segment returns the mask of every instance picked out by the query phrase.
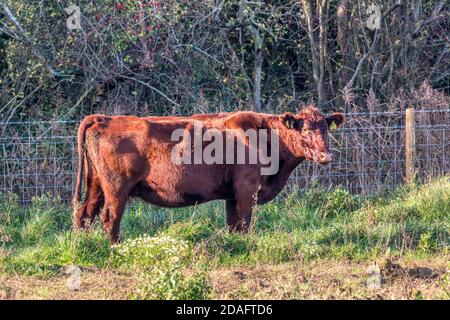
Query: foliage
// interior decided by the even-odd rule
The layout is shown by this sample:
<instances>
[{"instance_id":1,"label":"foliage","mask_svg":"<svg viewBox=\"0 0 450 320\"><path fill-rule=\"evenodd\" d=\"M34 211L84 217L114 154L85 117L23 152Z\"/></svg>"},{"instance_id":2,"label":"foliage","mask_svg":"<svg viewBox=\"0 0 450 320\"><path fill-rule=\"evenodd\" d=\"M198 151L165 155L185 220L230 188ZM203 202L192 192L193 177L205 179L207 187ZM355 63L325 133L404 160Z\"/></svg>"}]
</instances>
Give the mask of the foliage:
<instances>
[{"instance_id":1,"label":"foliage","mask_svg":"<svg viewBox=\"0 0 450 320\"><path fill-rule=\"evenodd\" d=\"M311 209L316 210L318 215L324 218L331 216L335 216L347 212L351 212L355 210L359 206L358 202L358 197L351 195L348 190L345 190L339 187L330 190L322 189L319 187L314 185L306 191L303 197L306 201Z\"/></svg>"},{"instance_id":2,"label":"foliage","mask_svg":"<svg viewBox=\"0 0 450 320\"><path fill-rule=\"evenodd\" d=\"M205 274L206 273L195 270L192 275L186 277L186 269L189 265L192 253L187 242L166 236L150 237L147 234L137 238L128 240L114 247L113 252L113 258L114 262L122 267L129 269L138 268L141 285L138 289L134 297L138 299L205 299L211 290Z\"/></svg>"},{"instance_id":3,"label":"foliage","mask_svg":"<svg viewBox=\"0 0 450 320\"><path fill-rule=\"evenodd\" d=\"M127 269L131 267L138 268L138 269L157 268L163 269L171 265L185 264L190 259L190 251L189 249L188 242L165 236L155 237L151 237L147 235L143 235L134 239L127 240L120 244L115 246L113 250L115 263L126 268Z\"/></svg>"},{"instance_id":4,"label":"foliage","mask_svg":"<svg viewBox=\"0 0 450 320\"><path fill-rule=\"evenodd\" d=\"M247 235L229 233L224 224L222 203L212 203L196 207L164 211L138 202L132 204L126 212L122 226L123 243L111 248L107 239L97 223L87 232L71 232L71 210L59 201L46 196L35 199L31 205L25 207L18 205L15 197L2 196L0 203L0 270L7 274L38 275L42 277L52 277L60 275L65 266L74 264L84 268L119 269L137 279L137 290L132 293L132 299L202 299L211 296L210 273L220 266L240 266L275 265L292 262L311 262L323 259L366 261L386 256L402 256L417 259L448 255L449 241L450 177L443 177L422 185L413 185L401 188L392 194L366 199L351 195L340 188L322 190L317 187L300 192L296 190L286 197L256 208L256 217L252 232Z\"/></svg>"},{"instance_id":5,"label":"foliage","mask_svg":"<svg viewBox=\"0 0 450 320\"><path fill-rule=\"evenodd\" d=\"M206 1L108 0L80 2L82 30L68 30L66 23L69 15L65 10L73 3L69 1L44 1L6 0L0 12L0 107L2 119L78 119L87 113L181 114L255 108L273 112L297 109L300 102L315 101L326 111L339 108L372 111L374 107L387 109L397 96L408 96L409 90L416 89L426 80L435 88L448 92L449 71L448 4L442 1L386 2L382 5L383 21L377 33L367 28L367 1L310 0L294 1ZM361 106L366 98L379 103Z\"/></svg>"},{"instance_id":6,"label":"foliage","mask_svg":"<svg viewBox=\"0 0 450 320\"><path fill-rule=\"evenodd\" d=\"M206 274L203 272L197 272L189 276L185 276L180 268L172 265L168 265L167 269L157 269L150 273L146 272L141 275L141 284L133 298L137 299L180 300L204 300L211 294L211 286L208 281Z\"/></svg>"}]
</instances>

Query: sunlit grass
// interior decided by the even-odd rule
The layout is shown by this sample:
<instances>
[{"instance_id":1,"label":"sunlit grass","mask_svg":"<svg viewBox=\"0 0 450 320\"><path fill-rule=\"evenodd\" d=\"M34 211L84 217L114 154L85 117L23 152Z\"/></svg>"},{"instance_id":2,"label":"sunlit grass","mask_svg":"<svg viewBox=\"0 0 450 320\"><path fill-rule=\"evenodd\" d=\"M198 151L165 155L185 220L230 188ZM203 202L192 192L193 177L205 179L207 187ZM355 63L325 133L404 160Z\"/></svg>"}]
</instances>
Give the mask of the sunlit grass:
<instances>
[{"instance_id":1,"label":"sunlit grass","mask_svg":"<svg viewBox=\"0 0 450 320\"><path fill-rule=\"evenodd\" d=\"M195 207L171 210L154 207L137 201L129 205L122 222L122 241L129 241L145 234L155 237L168 237L186 242L194 253L191 258L193 265L200 259L211 267L215 265L229 266L238 265L276 264L294 261L310 261L316 259L345 259L359 261L389 254L425 257L437 254L448 254L450 214L450 182L448 176L423 185L403 187L389 197L366 199L354 196L339 188L324 190L315 188L302 192L296 191L286 198L277 200L263 206L257 206L252 231L247 235L228 233L225 223L223 202L215 202ZM72 233L71 228L71 210L57 200L46 197L36 198L28 208L17 205L15 199L3 196L0 201L0 268L7 273L28 274L51 276L57 273L66 265L73 264L81 266L102 268L114 266L112 250L98 222L87 232Z\"/></svg>"}]
</instances>

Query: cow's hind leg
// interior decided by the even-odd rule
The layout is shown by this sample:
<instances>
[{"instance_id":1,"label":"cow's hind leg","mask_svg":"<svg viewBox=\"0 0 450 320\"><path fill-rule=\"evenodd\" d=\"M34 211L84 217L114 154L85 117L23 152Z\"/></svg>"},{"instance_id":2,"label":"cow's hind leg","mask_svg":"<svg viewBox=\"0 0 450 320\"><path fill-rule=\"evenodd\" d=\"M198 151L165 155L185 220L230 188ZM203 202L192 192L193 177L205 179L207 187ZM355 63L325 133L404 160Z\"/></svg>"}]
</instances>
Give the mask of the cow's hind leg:
<instances>
[{"instance_id":1,"label":"cow's hind leg","mask_svg":"<svg viewBox=\"0 0 450 320\"><path fill-rule=\"evenodd\" d=\"M100 182L97 176L93 176L86 179L86 192L85 199L81 207L77 209L75 209L75 213L73 217L73 225L75 229L83 229L91 225L99 214L104 203L104 196L103 191L101 187Z\"/></svg>"},{"instance_id":2,"label":"cow's hind leg","mask_svg":"<svg viewBox=\"0 0 450 320\"><path fill-rule=\"evenodd\" d=\"M120 238L120 224L124 211L126 205L127 197L127 193L123 192L116 192L112 193L105 193L105 204L102 211L101 216L101 220L103 227L109 238L111 244L115 244L119 242Z\"/></svg>"}]
</instances>

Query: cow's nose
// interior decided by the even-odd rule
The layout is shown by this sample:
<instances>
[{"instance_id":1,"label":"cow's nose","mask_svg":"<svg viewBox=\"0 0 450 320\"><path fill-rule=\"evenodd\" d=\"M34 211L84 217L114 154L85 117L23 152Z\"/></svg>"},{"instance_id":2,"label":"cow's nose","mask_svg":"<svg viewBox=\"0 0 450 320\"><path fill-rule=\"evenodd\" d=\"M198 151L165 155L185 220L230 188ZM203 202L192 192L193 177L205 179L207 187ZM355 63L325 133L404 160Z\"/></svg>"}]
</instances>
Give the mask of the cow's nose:
<instances>
[{"instance_id":1,"label":"cow's nose","mask_svg":"<svg viewBox=\"0 0 450 320\"><path fill-rule=\"evenodd\" d=\"M318 159L320 164L327 164L331 162L332 161L332 157L330 153L328 152L321 152L319 155L319 159Z\"/></svg>"}]
</instances>

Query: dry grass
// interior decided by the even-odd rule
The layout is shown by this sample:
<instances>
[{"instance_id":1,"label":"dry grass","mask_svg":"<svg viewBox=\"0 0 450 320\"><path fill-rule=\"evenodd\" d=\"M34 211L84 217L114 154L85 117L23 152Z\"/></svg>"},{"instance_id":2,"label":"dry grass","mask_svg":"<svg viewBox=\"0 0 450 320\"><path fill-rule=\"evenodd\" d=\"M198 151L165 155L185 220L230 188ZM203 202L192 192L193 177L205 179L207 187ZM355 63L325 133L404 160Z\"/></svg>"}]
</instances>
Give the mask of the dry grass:
<instances>
[{"instance_id":1,"label":"dry grass","mask_svg":"<svg viewBox=\"0 0 450 320\"><path fill-rule=\"evenodd\" d=\"M422 260L377 261L382 271L383 280L381 290L369 290L366 285L368 263L330 260L316 260L308 263L294 262L286 264L233 267L219 267L210 272L210 277L213 288L213 298L218 299L449 299L450 286L448 282L444 281L445 274L448 273L448 260L445 256ZM114 270L89 268L83 270L80 290L72 291L67 288L67 277L62 271L58 276L44 278L33 276L0 276L0 299L128 299L138 285L138 280L132 276L124 274Z\"/></svg>"},{"instance_id":2,"label":"dry grass","mask_svg":"<svg viewBox=\"0 0 450 320\"><path fill-rule=\"evenodd\" d=\"M70 300L111 300L126 299L132 292L137 285L137 279L114 270L100 269L88 269L82 271L81 284L80 290L74 291L67 288L67 277L63 271L57 276L44 278L33 276L24 276L20 275L10 276L0 276L0 298L17 300L24 299L47 299Z\"/></svg>"},{"instance_id":3,"label":"dry grass","mask_svg":"<svg viewBox=\"0 0 450 320\"><path fill-rule=\"evenodd\" d=\"M300 263L286 264L274 266L268 265L262 265L255 268L237 267L229 269L223 268L214 271L212 275L215 298L220 299L422 299L449 299L448 293L450 289L448 284L443 281L444 276L447 271L447 259L441 258L436 258L431 260L421 261L405 261L397 262L405 273L401 275L390 275L382 268L382 287L378 290L368 289L366 285L367 276L366 269L370 264L344 261L317 260L305 265ZM432 271L429 276L428 270Z\"/></svg>"},{"instance_id":4,"label":"dry grass","mask_svg":"<svg viewBox=\"0 0 450 320\"><path fill-rule=\"evenodd\" d=\"M87 232L72 234L69 208L62 205L55 205L45 198L37 199L32 206L22 207L10 201L0 201L0 258L0 299L130 299L134 298L193 299L211 298L226 299L450 299L450 262L448 237L450 194L450 180L445 177L423 185L412 185L401 189L390 196L363 201L342 189L309 191L301 194L293 193L281 202L274 202L258 207L253 231L248 235L228 233L224 227L223 207L217 204L195 207L195 219L192 209L174 210L173 219L169 216L166 223L155 222L153 208L141 205L130 206L122 224L124 240L120 247L112 250L99 225ZM80 291L70 291L67 285L69 276L64 270L69 264L82 267ZM367 288L368 269L376 261L383 277L380 290ZM159 266L168 273L157 273L150 267L156 262L160 263L167 252L167 263ZM187 259L180 266L171 259L183 256L178 245L183 242ZM129 266L146 266L132 271ZM371 277L375 285L380 278ZM78 274L78 269L72 269L72 275Z\"/></svg>"}]
</instances>

